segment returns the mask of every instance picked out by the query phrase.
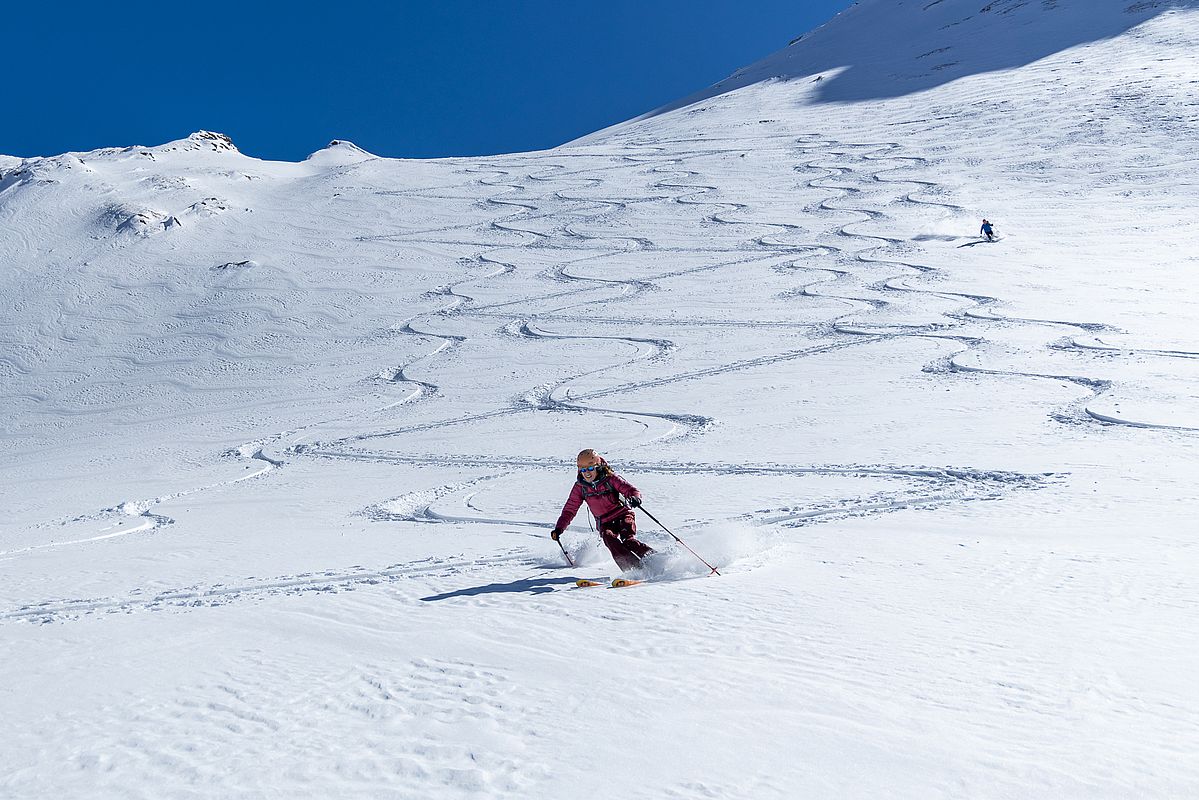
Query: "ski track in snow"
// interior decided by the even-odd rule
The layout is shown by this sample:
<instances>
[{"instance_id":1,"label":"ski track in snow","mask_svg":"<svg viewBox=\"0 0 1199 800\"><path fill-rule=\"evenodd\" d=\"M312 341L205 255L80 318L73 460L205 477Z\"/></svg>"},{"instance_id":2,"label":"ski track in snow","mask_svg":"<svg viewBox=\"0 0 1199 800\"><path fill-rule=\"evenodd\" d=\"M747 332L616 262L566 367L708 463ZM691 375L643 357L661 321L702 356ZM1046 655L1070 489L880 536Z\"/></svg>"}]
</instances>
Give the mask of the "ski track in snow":
<instances>
[{"instance_id":1,"label":"ski track in snow","mask_svg":"<svg viewBox=\"0 0 1199 800\"><path fill-rule=\"evenodd\" d=\"M132 611L209 608L276 595L316 592L334 592L433 574L459 574L482 570L497 565L523 565L530 568L538 566L523 551L505 555L465 560L425 559L372 570L362 566L262 579L250 577L236 584L216 584L209 586L193 586L154 592L138 590L125 597L51 600L0 611L0 621L19 621L39 624L77 620L96 613L128 613Z\"/></svg>"},{"instance_id":2,"label":"ski track in snow","mask_svg":"<svg viewBox=\"0 0 1199 800\"><path fill-rule=\"evenodd\" d=\"M863 174L866 180L878 183L909 184L925 190L940 188L935 182L908 178L886 178L884 173L900 169L905 165L888 162L909 162L925 166L928 160L917 156L890 155L902 146L896 142L854 144L849 145L822 139L819 134L812 134L809 138L820 140L814 144L800 137L801 148L836 148L836 154L853 153L865 161L885 162L878 170ZM863 263L893 265L923 274L936 271L929 267L887 259L871 259L868 254L882 247L899 243L898 239L852 232L850 222L837 229L837 235L853 239L879 241L880 245L869 245L851 253L849 257ZM651 188L670 188L692 190L671 198L675 203L726 207L742 213L749 208L746 204L702 201L695 198L718 190L716 186L701 184L685 184L662 179L651 184ZM877 282L877 287L884 291L910 292L951 299L959 299L978 306L988 306L1001 302L996 298L915 288L896 284L900 276ZM951 359L954 370L1070 381L1083 384L1095 390L1094 397L1101 396L1110 383L1081 377L968 368ZM804 166L809 169L822 167L831 170L826 177L808 180L809 187L839 189L842 199L862 191L857 186L830 184L831 179L842 177L852 172L852 168L842 165L826 165L810 160ZM707 215L706 220L723 224L769 226L782 228L784 232L801 230L799 226L780 223L766 223L753 220L734 220L722 218L719 212ZM862 214L869 222L883 217L881 212L865 208L853 208L834 204L836 197L819 202L818 209L830 211L852 211ZM806 244L792 245L768 241L766 235L753 238L754 245L762 248L809 249L820 251L827 249L823 244ZM987 318L1032 323L1053 321L1023 319L987 314L968 308L961 311L961 315L977 319ZM903 197L904 202L919 203L955 210L963 210L959 205L924 199L914 200L910 192ZM655 165L653 172L672 170L676 180L696 177L699 173ZM929 327L922 329L892 333L887 336L929 336ZM1073 325L1088 330L1102 330L1108 327L1099 324L1062 322L1056 324ZM830 326L839 332L864 334L834 319ZM629 240L641 247L652 248L654 243L642 238ZM1087 409L1093 418L1109 422L1121 422L1115 418L1095 414ZM846 297L851 300L872 306L883 301ZM974 344L978 338L966 339L947 335L943 337ZM593 278L576 278L614 284L622 281ZM642 289L647 285L639 282L631 288ZM712 268L706 266L685 272L692 272ZM563 269L559 273L566 277L573 277ZM802 288L808 293L810 284ZM682 159L670 159L676 164ZM513 190L519 187L508 183ZM637 388L653 384L639 384ZM618 388L609 391L618 392L623 390Z\"/></svg>"},{"instance_id":3,"label":"ski track in snow","mask_svg":"<svg viewBox=\"0 0 1199 800\"><path fill-rule=\"evenodd\" d=\"M481 201L505 213L482 228L523 238L477 251L464 261L493 269L446 284L434 293L449 300L437 310L395 324L395 333L436 342L433 350L415 360L380 371L380 381L411 386L410 394L379 407L383 412L433 399L441 392L436 382L411 376L423 364L434 364L470 338L443 328L455 319L489 318L512 319L507 331L538 341L607 339L631 345L631 358L532 390L512 406L457 418L397 427L321 442L319 448L291 445L283 455L332 454L339 445L422 432L515 414L573 411L671 423L654 437L696 436L718 421L700 414L594 407L587 401L807 357L837 349L906 337L940 338L960 344L960 351L943 361L949 373L975 373L1074 382L1089 388L1092 400L1101 396L1111 384L1084 377L988 369L963 363L963 357L983 341L978 337L957 337L949 331L958 321L1066 325L1093 332L1110 329L1102 324L1023 319L994 313L998 299L905 285L905 276L934 274L934 269L888 257L885 251L901 240L858 229L884 219L884 212L847 203L870 186L896 189L900 201L960 210L961 206L915 195L939 190L934 181L890 174L911 166L928 166L926 158L903 154L899 142L842 143L819 134L803 134L791 140L802 162L796 171L825 170L823 175L806 179L807 187L833 192L808 209L808 213L858 214L862 221L841 223L832 232L845 243L831 246L826 240L780 241L777 236L804 234L800 225L754 219L751 204L704 198L721 190L700 180L702 173L684 166L687 161L734 151L710 148L673 154L662 144L643 145L645 156L621 155L625 163L652 176L646 196L593 198L568 195L558 184L567 179L580 188L602 188L605 178L559 163L479 166L463 169L480 184L500 192ZM824 329L846 340L581 393L571 389L572 382L647 359L666 365L673 346L667 338L561 333L543 326L570 319L597 305L609 306L650 290L661 280L773 260L777 269L810 271L828 275L794 289L795 297L837 298L853 305L852 311L817 325L785 321L712 321L595 319L656 327L672 326ZM698 209L709 224L776 229L778 234L757 234L735 249L736 258L659 272L637 280L572 273L570 266L635 250L675 252L703 256L718 252L707 248L662 248L646 237L582 232L571 219L601 222L637 204L664 201ZM479 305L463 288L516 272L513 251L563 248L597 252L557 266L546 276L573 286L560 292ZM899 291L963 303L963 307L943 314L944 322L920 326L876 326L850 320L861 312L887 307L886 294ZM853 264L892 267L902 272L860 287L883 297L814 290L844 283L854 276ZM447 242L430 235L479 230L478 222L368 238L410 244ZM1081 416L1100 422L1155 427L1092 411L1085 402L1053 416L1076 423ZM153 529L169 521L152 515L134 527L50 546L82 543ZM535 314L505 313L502 309L550 300L557 307ZM304 430L307 438L318 435L322 422L281 433L272 439L280 442ZM544 184L550 200L569 208L541 208L547 197L527 196L536 184ZM215 486L182 490L147 502L148 506ZM551 232L532 230L527 224L542 220L554 222ZM841 266L797 263L830 257ZM261 455L253 456L269 462L268 468L282 466L283 460ZM1139 350L1144 353L1190 358L1192 354ZM599 168L610 172L629 168L618 165ZM431 320L441 320L440 330L429 330ZM449 240L455 245L470 246L468 241ZM1092 348L1074 343L1081 353Z\"/></svg>"},{"instance_id":4,"label":"ski track in snow","mask_svg":"<svg viewBox=\"0 0 1199 800\"><path fill-rule=\"evenodd\" d=\"M1027 475L1011 472L876 465L705 464L657 462L629 462L629 469L648 474L737 476L806 476L879 477L910 484L907 488L860 498L847 497L823 506L760 510L742 517L744 523L756 526L791 526L963 502L995 500L1014 490L1039 489L1055 479L1053 475ZM425 559L374 569L361 566L269 578L248 578L240 582L152 591L136 590L127 596L46 600L0 611L0 622L27 622L37 624L76 621L96 614L144 611L192 611L283 595L333 593L427 575L462 576L496 567L538 569L544 566L522 549L504 555L473 559ZM524 520L484 513L472 502L480 484L500 480L512 467L560 472L570 463L554 459L504 459L395 456L314 450L310 454L329 458L430 466L493 467L497 472L471 480L393 498L362 511L367 518L380 522L475 524L536 529L540 538L544 520ZM574 578L548 578L529 581L536 591L551 591L553 583L571 584ZM170 520L142 512L150 520L137 528L97 537L101 539L134 532L155 524L168 524ZM433 506L450 500L473 513L452 513ZM651 530L642 537L661 547L670 543L663 535ZM678 532L691 533L685 525Z\"/></svg>"},{"instance_id":5,"label":"ski track in snow","mask_svg":"<svg viewBox=\"0 0 1199 800\"><path fill-rule=\"evenodd\" d=\"M283 462L265 455L259 442L240 447L241 452L230 452L225 455L262 462L264 466L249 474L208 485L181 490L149 499L125 501L115 506L91 514L45 523L40 527L46 528L71 524L101 522L107 523L96 535L79 538L50 542L2 551L0 557L9 557L37 551L92 543L140 533L148 533L176 522L168 516L153 513L151 509L166 502L210 491L232 486L261 477L283 466Z\"/></svg>"},{"instance_id":6,"label":"ski track in snow","mask_svg":"<svg viewBox=\"0 0 1199 800\"><path fill-rule=\"evenodd\" d=\"M510 405L468 415L374 430L325 441L318 432L333 419L282 432L259 443L284 445L280 458L267 456L261 446L250 456L268 464L261 472L219 484L183 490L133 505L145 508L138 524L88 537L2 552L4 557L39 548L82 544L149 530L171 523L147 509L164 501L255 477L283 465L285 457L320 457L407 464L453 464L455 459L398 456L344 449L350 445L514 415L571 412L605 415L640 424L648 440L699 435L720 420L681 411L598 407L591 401L908 337L941 340L954 344L956 352L927 366L925 371L1067 381L1087 388L1090 401L1101 397L1112 384L1083 376L993 369L964 363L986 340L984 334L957 335L952 328L965 323L1070 326L1090 332L1112 330L1104 324L1025 319L994 312L1001 299L907 285L908 277L936 277L934 268L894 258L886 252L903 241L865 228L886 220L885 212L852 201L867 190L894 190L898 202L962 211L962 206L935 199L941 187L933 181L893 173L913 167L929 167L929 159L903 153L899 142L844 143L816 133L792 137L798 173L824 172L804 180L807 188L829 192L804 213L860 216L832 228L834 240L809 238L799 224L754 219L752 204L710 198L721 191L686 163L735 150L710 149L670 152L663 143L627 146L645 150L643 155L620 154L623 164L573 170L563 163L493 164L463 169L477 184L499 192L480 201L504 214L481 225L476 222L358 238L408 244L450 244L471 249L471 241L440 238L449 233L487 231L520 237L520 242L495 242L461 260L490 269L447 283L430 294L448 300L437 309L395 323L394 333L436 343L424 356L379 371L378 381L411 387L408 395L377 407L376 414L435 400L443 392L437 381L413 376L423 366L428 370L471 339L470 333L454 331L455 321L510 320L499 332L551 345L556 341L608 341L628 344L629 357L531 390ZM788 293L795 298L837 299L851 306L844 314L814 323L779 320L690 320L612 317L594 313L655 289L660 281L765 262L781 273L816 273ZM650 329L723 327L823 332L827 343L584 391L574 390L571 384L646 360L668 369L675 344L662 336L569 333L553 329L582 315L593 321ZM643 236L588 232L578 227L610 221L637 204L662 202L698 209L706 224L777 231L752 235L736 248L665 247ZM587 251L542 273L567 289L497 302L477 303L467 287L517 273L520 251ZM589 262L613 258L631 251L677 253L717 261L655 272L640 278L604 277L573 271ZM941 321L919 325L871 323L860 315L894 306L887 296L898 293L934 298L955 304L941 314ZM632 169L650 176L645 196L582 197L576 192L605 186L604 173ZM1092 410L1085 400L1050 415L1074 424L1082 419L1141 427L1191 429L1140 423ZM1073 339L1068 346L1078 352L1127 352L1183 358L1197 357L1195 353L1147 349L1128 351ZM893 268L896 274L862 283L854 267ZM931 493L927 502L943 503L975 497L978 493ZM427 509L413 518L422 521L470 521L468 517L443 517ZM506 310L549 302L553 307L531 313ZM542 469L547 465L515 457L506 463ZM885 512L892 504L859 504L858 510ZM631 462L630 468L653 472L654 464ZM1003 481L996 481L982 495L993 498ZM903 468L879 468L890 475L905 475ZM529 227L536 222L551 222L549 231ZM802 516L819 519L827 512L813 511ZM114 514L112 509L93 515L97 520ZM379 194L414 196L412 190ZM361 414L335 420L352 424ZM533 185L545 190L544 196L530 192ZM812 470L796 466L794 475Z\"/></svg>"}]
</instances>

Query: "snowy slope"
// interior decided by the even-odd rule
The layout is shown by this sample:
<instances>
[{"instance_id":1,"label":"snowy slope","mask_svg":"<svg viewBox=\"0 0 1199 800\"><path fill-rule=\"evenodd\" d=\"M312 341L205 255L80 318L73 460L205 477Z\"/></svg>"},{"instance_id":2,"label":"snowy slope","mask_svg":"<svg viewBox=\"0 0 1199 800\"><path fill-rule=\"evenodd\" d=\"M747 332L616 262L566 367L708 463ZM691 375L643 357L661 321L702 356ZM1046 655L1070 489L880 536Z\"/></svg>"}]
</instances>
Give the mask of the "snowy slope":
<instances>
[{"instance_id":1,"label":"snowy slope","mask_svg":"<svg viewBox=\"0 0 1199 800\"><path fill-rule=\"evenodd\" d=\"M1143 2L1082 2L1078 0L996 0L980 2L960 0L860 0L825 25L792 41L790 46L740 70L714 86L651 113L656 115L765 81L817 83L811 97L820 104L894 98L938 87L962 78L1017 69L1044 58L1116 37L1139 38L1146 32L1134 30L1165 15L1174 28L1173 13L1195 7L1189 0L1150 0Z\"/></svg>"},{"instance_id":2,"label":"snowy slope","mask_svg":"<svg viewBox=\"0 0 1199 800\"><path fill-rule=\"evenodd\" d=\"M1196 567L1199 388L1194 207L1199 207L1199 9L1194 2L873 0L692 99L548 152L430 161L387 160L337 141L297 165L249 159L222 135L202 132L174 143L0 162L0 650L3 797L552 797L594 790L641 798L900 797L1189 797L1199 793ZM724 573L716 578L641 514L642 537L662 552L635 589L574 589L574 578L616 574L582 516L563 539L581 566L569 569L547 534L571 485L575 452L595 446L646 495L646 508ZM982 216L997 223L999 243L976 237Z\"/></svg>"}]
</instances>

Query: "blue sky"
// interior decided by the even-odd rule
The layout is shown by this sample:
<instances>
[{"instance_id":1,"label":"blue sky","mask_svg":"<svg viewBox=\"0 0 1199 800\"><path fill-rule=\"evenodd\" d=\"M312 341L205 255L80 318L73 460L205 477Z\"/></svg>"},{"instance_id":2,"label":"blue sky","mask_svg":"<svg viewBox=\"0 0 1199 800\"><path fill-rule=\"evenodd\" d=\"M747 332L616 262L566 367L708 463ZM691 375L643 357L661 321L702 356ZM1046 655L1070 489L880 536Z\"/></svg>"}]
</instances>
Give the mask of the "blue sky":
<instances>
[{"instance_id":1,"label":"blue sky","mask_svg":"<svg viewBox=\"0 0 1199 800\"><path fill-rule=\"evenodd\" d=\"M369 3L356 0L227 3L169 0L153 4L48 4L49 11L8 17L0 62L6 77L0 154L30 156L135 144L154 145L206 128L228 134L243 152L261 158L299 160L334 138L348 139L378 155L405 157L490 154L549 147L644 112L722 79L735 69L773 52L850 5L852 0L758 0L744 5L706 0L467 1Z\"/></svg>"}]
</instances>

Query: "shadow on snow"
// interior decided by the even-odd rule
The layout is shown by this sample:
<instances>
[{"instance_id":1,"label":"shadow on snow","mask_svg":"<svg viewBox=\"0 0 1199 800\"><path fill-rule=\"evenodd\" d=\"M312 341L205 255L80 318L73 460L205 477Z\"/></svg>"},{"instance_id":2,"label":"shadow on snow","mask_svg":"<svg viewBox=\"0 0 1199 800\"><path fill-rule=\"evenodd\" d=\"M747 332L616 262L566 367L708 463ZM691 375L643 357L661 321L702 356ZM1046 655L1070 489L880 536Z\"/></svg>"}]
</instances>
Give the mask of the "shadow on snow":
<instances>
[{"instance_id":1,"label":"shadow on snow","mask_svg":"<svg viewBox=\"0 0 1199 800\"><path fill-rule=\"evenodd\" d=\"M472 587L421 598L421 600L429 602L445 600L454 598L497 593L521 593L540 594L554 591L556 585L569 584L574 584L578 577L547 577L523 579L506 583L494 583L481 586Z\"/></svg>"}]
</instances>

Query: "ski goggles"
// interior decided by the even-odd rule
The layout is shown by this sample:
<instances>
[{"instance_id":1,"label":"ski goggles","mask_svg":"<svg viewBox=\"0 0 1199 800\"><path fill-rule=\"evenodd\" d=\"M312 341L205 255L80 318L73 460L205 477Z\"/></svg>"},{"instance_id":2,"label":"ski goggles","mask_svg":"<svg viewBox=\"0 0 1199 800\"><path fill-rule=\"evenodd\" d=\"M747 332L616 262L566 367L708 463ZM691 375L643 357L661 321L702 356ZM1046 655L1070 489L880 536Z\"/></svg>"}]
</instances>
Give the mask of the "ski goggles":
<instances>
[{"instance_id":1,"label":"ski goggles","mask_svg":"<svg viewBox=\"0 0 1199 800\"><path fill-rule=\"evenodd\" d=\"M600 465L595 465L584 467L580 467L579 470L581 472L592 472L598 470Z\"/></svg>"}]
</instances>

